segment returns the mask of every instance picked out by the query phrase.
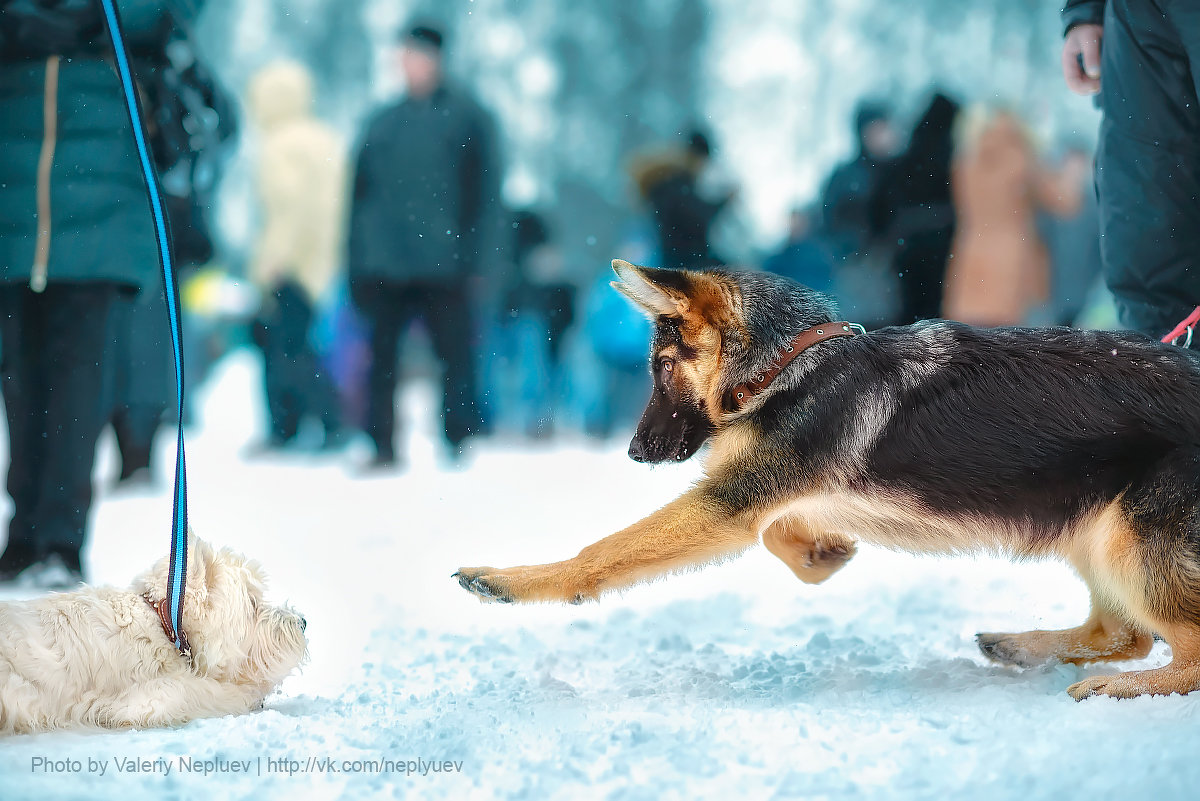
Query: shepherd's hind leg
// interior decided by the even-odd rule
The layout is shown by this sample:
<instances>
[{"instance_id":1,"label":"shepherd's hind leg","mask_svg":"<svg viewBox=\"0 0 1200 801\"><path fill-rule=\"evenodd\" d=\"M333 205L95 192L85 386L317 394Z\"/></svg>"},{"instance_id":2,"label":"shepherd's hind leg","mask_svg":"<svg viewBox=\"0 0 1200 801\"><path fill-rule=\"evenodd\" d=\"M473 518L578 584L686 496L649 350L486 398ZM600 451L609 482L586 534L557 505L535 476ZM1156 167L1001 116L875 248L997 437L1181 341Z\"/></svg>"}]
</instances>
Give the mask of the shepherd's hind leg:
<instances>
[{"instance_id":1,"label":"shepherd's hind leg","mask_svg":"<svg viewBox=\"0 0 1200 801\"><path fill-rule=\"evenodd\" d=\"M1030 667L1053 661L1077 664L1099 661L1120 661L1144 658L1150 651L1153 644L1153 635L1132 625L1099 604L1093 593L1092 610L1088 618L1081 626L1060 630L1037 630L1020 633L980 633L975 636L980 649L988 658L1003 664Z\"/></svg>"},{"instance_id":2,"label":"shepherd's hind leg","mask_svg":"<svg viewBox=\"0 0 1200 801\"><path fill-rule=\"evenodd\" d=\"M1186 694L1200 689L1200 627L1190 625L1162 631L1163 636L1172 649L1172 662L1160 668L1094 677L1075 683L1068 688L1068 693L1076 700L1102 695L1118 698L1130 698L1145 694L1157 695Z\"/></svg>"},{"instance_id":3,"label":"shepherd's hind leg","mask_svg":"<svg viewBox=\"0 0 1200 801\"><path fill-rule=\"evenodd\" d=\"M1127 490L1119 501L1110 506L1110 523L1088 543L1085 556L1095 578L1101 582L1106 595L1119 601L1131 617L1162 635L1171 649L1172 662L1160 668L1085 679L1067 690L1077 700L1096 695L1126 698L1144 694L1184 694L1200 689L1200 448L1180 448L1172 451Z\"/></svg>"},{"instance_id":4,"label":"shepherd's hind leg","mask_svg":"<svg viewBox=\"0 0 1200 801\"><path fill-rule=\"evenodd\" d=\"M814 532L802 519L795 517L783 517L776 520L763 532L762 539L767 550L784 562L801 581L812 584L822 583L843 567L856 554L856 546L853 540L843 535Z\"/></svg>"}]
</instances>

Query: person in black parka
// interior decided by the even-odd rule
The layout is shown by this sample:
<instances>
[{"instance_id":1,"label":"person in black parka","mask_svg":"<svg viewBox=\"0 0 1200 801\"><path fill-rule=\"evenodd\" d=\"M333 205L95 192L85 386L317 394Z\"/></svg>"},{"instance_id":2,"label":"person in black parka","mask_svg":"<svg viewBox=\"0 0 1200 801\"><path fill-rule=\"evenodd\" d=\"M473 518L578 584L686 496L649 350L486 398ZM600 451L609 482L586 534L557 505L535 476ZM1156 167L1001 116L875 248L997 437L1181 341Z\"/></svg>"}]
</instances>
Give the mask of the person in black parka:
<instances>
[{"instance_id":1,"label":"person in black parka","mask_svg":"<svg viewBox=\"0 0 1200 801\"><path fill-rule=\"evenodd\" d=\"M871 201L870 215L872 234L893 250L893 266L899 280L901 299L898 324L940 317L944 278L955 229L955 217L951 194L951 163L953 155L953 128L960 106L946 95L937 93L914 128L906 150L886 167Z\"/></svg>"},{"instance_id":2,"label":"person in black parka","mask_svg":"<svg viewBox=\"0 0 1200 801\"><path fill-rule=\"evenodd\" d=\"M855 115L855 129L859 151L850 159L839 165L831 174L822 192L822 234L830 246L832 258L839 264L846 261L858 262L865 256L869 244L870 218L870 202L885 171L883 166L890 159L891 125L889 110L880 104L865 102L859 105Z\"/></svg>"},{"instance_id":3,"label":"person in black parka","mask_svg":"<svg viewBox=\"0 0 1200 801\"><path fill-rule=\"evenodd\" d=\"M148 196L98 0L46 2L0 0L0 181L0 337L2 384L10 438L8 489L15 507L0 560L0 582L26 572L32 582L45 586L69 584L82 576L80 554L85 542L96 440L112 409L108 355L116 303L145 289L158 291L159 269ZM133 57L161 47L179 19L171 4L146 0L121 0L119 5ZM161 332L163 347L170 348L165 320Z\"/></svg>"},{"instance_id":4,"label":"person in black parka","mask_svg":"<svg viewBox=\"0 0 1200 801\"><path fill-rule=\"evenodd\" d=\"M476 325L468 288L482 267L481 248L492 220L499 188L492 120L470 96L443 80L441 33L426 26L417 26L403 36L400 56L409 88L405 99L378 112L369 123L356 160L349 234L349 279L353 301L369 323L372 360L368 378L367 432L377 448L373 466L387 468L396 465L394 397L398 373L397 356L400 336L412 321L419 318L427 327L436 353L444 367L443 390L444 430L453 461L462 455L463 441L483 428L471 342Z\"/></svg>"},{"instance_id":5,"label":"person in black parka","mask_svg":"<svg viewBox=\"0 0 1200 801\"><path fill-rule=\"evenodd\" d=\"M703 269L717 266L722 260L713 254L709 233L716 218L737 193L729 191L716 198L706 197L700 186L700 179L711 158L711 145L706 135L697 130L689 134L684 148L641 160L632 165L633 176L639 191L653 215L652 219L658 233L662 266L674 269Z\"/></svg>"},{"instance_id":6,"label":"person in black parka","mask_svg":"<svg viewBox=\"0 0 1200 801\"><path fill-rule=\"evenodd\" d=\"M1157 338L1164 336L1200 303L1200 4L1163 0L1068 0L1062 12L1066 36L1063 52L1063 71L1069 87L1080 94L1097 94L1103 115L1095 166L1101 231L1101 259L1106 281L1114 296L1122 324Z\"/></svg>"}]
</instances>

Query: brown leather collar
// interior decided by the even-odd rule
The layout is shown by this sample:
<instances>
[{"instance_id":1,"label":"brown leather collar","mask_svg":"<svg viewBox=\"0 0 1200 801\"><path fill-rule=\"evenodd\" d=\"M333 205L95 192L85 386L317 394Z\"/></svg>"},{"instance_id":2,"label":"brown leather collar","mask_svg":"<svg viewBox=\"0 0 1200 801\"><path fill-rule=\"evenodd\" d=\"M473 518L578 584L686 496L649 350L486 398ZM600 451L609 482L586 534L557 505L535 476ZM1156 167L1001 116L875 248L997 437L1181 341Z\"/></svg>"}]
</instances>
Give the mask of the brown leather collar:
<instances>
[{"instance_id":1,"label":"brown leather collar","mask_svg":"<svg viewBox=\"0 0 1200 801\"><path fill-rule=\"evenodd\" d=\"M781 351L774 365L750 381L735 386L730 393L731 411L739 411L756 395L766 389L787 365L809 347L831 338L853 336L865 330L860 325L842 321L816 325L801 332Z\"/></svg>"},{"instance_id":2,"label":"brown leather collar","mask_svg":"<svg viewBox=\"0 0 1200 801\"><path fill-rule=\"evenodd\" d=\"M142 595L143 599L156 613L163 630L170 642L174 645L176 644L176 633L168 609L168 599L164 598L157 602L152 601L148 592ZM181 631L178 639L180 644L177 649L181 655L190 658L191 654L190 645L185 634Z\"/></svg>"}]
</instances>

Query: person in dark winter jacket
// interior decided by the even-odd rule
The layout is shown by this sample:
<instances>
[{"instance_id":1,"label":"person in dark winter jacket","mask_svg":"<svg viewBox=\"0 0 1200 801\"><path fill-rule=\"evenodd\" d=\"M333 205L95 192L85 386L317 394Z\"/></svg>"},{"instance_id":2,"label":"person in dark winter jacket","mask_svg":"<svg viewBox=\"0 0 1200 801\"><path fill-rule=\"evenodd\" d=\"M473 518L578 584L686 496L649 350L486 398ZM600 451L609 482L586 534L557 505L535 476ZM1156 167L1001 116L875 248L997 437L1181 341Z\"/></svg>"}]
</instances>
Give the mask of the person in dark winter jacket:
<instances>
[{"instance_id":1,"label":"person in dark winter jacket","mask_svg":"<svg viewBox=\"0 0 1200 801\"><path fill-rule=\"evenodd\" d=\"M705 197L700 187L700 179L711 157L711 148L706 135L693 131L684 149L637 160L632 167L633 177L643 198L651 210L658 233L663 266L676 269L700 269L715 266L721 261L713 255L710 240L710 229L716 217L736 194L728 191L716 198Z\"/></svg>"},{"instance_id":2,"label":"person in dark winter jacket","mask_svg":"<svg viewBox=\"0 0 1200 801\"><path fill-rule=\"evenodd\" d=\"M820 292L832 293L834 289L832 260L828 243L814 234L814 213L807 208L797 208L790 211L788 237L782 248L764 260L763 270L785 276Z\"/></svg>"},{"instance_id":3,"label":"person in dark winter jacket","mask_svg":"<svg viewBox=\"0 0 1200 801\"><path fill-rule=\"evenodd\" d=\"M1166 334L1200 303L1200 205L1196 204L1200 193L1200 69L1200 6L1188 3L1149 3L1121 0L1068 0L1062 12L1066 37L1061 60L1068 87L1080 94L1098 94L1103 116L1096 159L1096 173L1101 231L1101 260L1106 281L1115 298L1121 324L1158 338Z\"/></svg>"},{"instance_id":4,"label":"person in dark winter jacket","mask_svg":"<svg viewBox=\"0 0 1200 801\"><path fill-rule=\"evenodd\" d=\"M856 112L855 127L859 149L854 157L838 166L831 175L822 194L823 218L822 234L830 246L832 257L838 262L856 262L864 257L869 245L870 219L870 201L884 171L882 167L893 155L893 132L888 111L882 106L872 103L862 103Z\"/></svg>"},{"instance_id":5,"label":"person in dark winter jacket","mask_svg":"<svg viewBox=\"0 0 1200 801\"><path fill-rule=\"evenodd\" d=\"M951 194L951 164L953 153L953 127L960 106L941 93L935 95L913 131L905 151L888 165L871 201L871 226L873 234L894 248L893 266L900 282L901 300L898 323L905 324L922 319L937 318L940 313L945 272L955 229L955 217Z\"/></svg>"},{"instance_id":6,"label":"person in dark winter jacket","mask_svg":"<svg viewBox=\"0 0 1200 801\"><path fill-rule=\"evenodd\" d=\"M0 566L0 581L23 574L42 586L62 586L79 579L92 491L91 478L96 440L112 409L107 373L109 333L113 330L112 312L120 298L158 287L158 262L149 204L119 79L114 69L100 3L36 3L0 0L0 205L0 346L3 350L3 389L10 439L8 490L15 505ZM157 53L177 23L163 2L124 0L120 3L128 43L135 58ZM161 341L170 341L164 324Z\"/></svg>"},{"instance_id":7,"label":"person in dark winter jacket","mask_svg":"<svg viewBox=\"0 0 1200 801\"><path fill-rule=\"evenodd\" d=\"M481 267L481 254L495 202L498 186L491 119L470 96L443 81L441 34L434 29L418 25L404 36L400 55L409 93L402 101L379 112L370 121L356 161L349 235L349 276L353 300L371 326L372 363L368 380L367 430L376 447L375 467L394 466L394 405L399 337L413 320L421 319L428 329L437 355L445 369L443 383L444 432L454 459L461 455L464 441L484 426L476 395L476 378L470 343L476 326L467 289Z\"/></svg>"}]
</instances>

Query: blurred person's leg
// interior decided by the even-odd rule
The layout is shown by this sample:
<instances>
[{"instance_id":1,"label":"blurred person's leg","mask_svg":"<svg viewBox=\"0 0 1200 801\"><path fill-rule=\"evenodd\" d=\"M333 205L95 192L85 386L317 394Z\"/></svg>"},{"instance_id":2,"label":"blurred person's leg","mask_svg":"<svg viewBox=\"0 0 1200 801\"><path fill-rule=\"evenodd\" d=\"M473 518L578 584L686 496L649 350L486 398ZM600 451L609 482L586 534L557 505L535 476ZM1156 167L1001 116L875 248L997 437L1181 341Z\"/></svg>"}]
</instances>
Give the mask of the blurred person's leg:
<instances>
[{"instance_id":1,"label":"blurred person's leg","mask_svg":"<svg viewBox=\"0 0 1200 801\"><path fill-rule=\"evenodd\" d=\"M501 314L495 322L489 325L484 341L492 343L482 368L485 375L482 382L487 388L492 416L493 431L516 431L520 429L523 419L520 332L515 310L509 310Z\"/></svg>"},{"instance_id":2,"label":"blurred person's leg","mask_svg":"<svg viewBox=\"0 0 1200 801\"><path fill-rule=\"evenodd\" d=\"M289 400L287 396L289 383L283 339L284 335L280 325L280 315L277 301L273 295L264 298L258 316L252 324L252 339L262 352L264 397L268 414L268 434L266 443L262 447L269 449L282 447L295 435L297 426L290 426L288 419Z\"/></svg>"},{"instance_id":3,"label":"blurred person's leg","mask_svg":"<svg viewBox=\"0 0 1200 801\"><path fill-rule=\"evenodd\" d=\"M147 480L153 478L150 474L154 439L166 411L164 406L146 403L120 404L114 412L111 420L121 460L118 482L126 482L140 475Z\"/></svg>"},{"instance_id":4,"label":"blurred person's leg","mask_svg":"<svg viewBox=\"0 0 1200 801\"><path fill-rule=\"evenodd\" d=\"M543 309L531 302L522 309L516 328L518 334L517 349L517 364L519 368L519 392L517 396L522 434L531 439L539 438L548 413L549 397L548 381L549 373L545 344L547 333L547 327Z\"/></svg>"},{"instance_id":5,"label":"blurred person's leg","mask_svg":"<svg viewBox=\"0 0 1200 801\"><path fill-rule=\"evenodd\" d=\"M918 320L940 318L947 261L952 243L952 231L937 231L918 234L911 237L896 255L896 263L901 289L900 324L906 325Z\"/></svg>"},{"instance_id":6,"label":"blurred person's leg","mask_svg":"<svg viewBox=\"0 0 1200 801\"><path fill-rule=\"evenodd\" d=\"M1114 295L1122 324L1157 338L1163 336L1200 304L1200 149L1200 108L1198 102L1200 67L1200 9L1193 4L1110 0L1105 13L1100 103L1104 113L1095 167L1100 200L1102 259L1106 281Z\"/></svg>"},{"instance_id":7,"label":"blurred person's leg","mask_svg":"<svg viewBox=\"0 0 1200 801\"><path fill-rule=\"evenodd\" d=\"M115 287L79 285L60 287L48 310L46 337L40 354L47 367L46 421L43 484L36 508L37 536L45 556L58 555L69 570L81 570L80 555L85 540L92 495L92 474L97 440L111 409L106 386L109 315L118 293Z\"/></svg>"},{"instance_id":8,"label":"blurred person's leg","mask_svg":"<svg viewBox=\"0 0 1200 801\"><path fill-rule=\"evenodd\" d=\"M376 280L355 281L352 290L354 301L370 328L369 341L371 357L367 380L367 405L365 431L376 446L375 464L383 466L395 463L395 393L399 368L397 364L399 341L402 328L410 319L404 286Z\"/></svg>"},{"instance_id":9,"label":"blurred person's leg","mask_svg":"<svg viewBox=\"0 0 1200 801\"><path fill-rule=\"evenodd\" d=\"M469 435L480 433L482 418L476 395L476 367L470 346L473 330L470 304L465 292L458 287L437 285L424 288L421 306L436 355L443 364L443 400L445 436L455 454Z\"/></svg>"},{"instance_id":10,"label":"blurred person's leg","mask_svg":"<svg viewBox=\"0 0 1200 801\"><path fill-rule=\"evenodd\" d=\"M28 425L38 439L19 444L12 463L27 469L35 486L31 504L13 515L30 533L24 534L17 528L17 541L32 540L38 561L57 556L69 572L81 572L80 553L84 543L92 496L91 476L98 437L112 410L106 379L109 352L110 314L118 292L112 285L96 284L51 285L42 293L31 293L24 299L25 325L17 338L25 346L19 374L5 370L6 397L15 381L25 381L24 418L10 421L10 429ZM30 494L19 488L13 503L29 504ZM17 461L32 456L31 462Z\"/></svg>"},{"instance_id":11,"label":"blurred person's leg","mask_svg":"<svg viewBox=\"0 0 1200 801\"><path fill-rule=\"evenodd\" d=\"M551 435L562 416L566 391L566 372L564 367L563 348L565 337L574 320L574 287L567 285L551 285L543 288L543 306L546 317L545 343L546 385L545 407L547 416L541 428L542 437Z\"/></svg>"},{"instance_id":12,"label":"blurred person's leg","mask_svg":"<svg viewBox=\"0 0 1200 801\"><path fill-rule=\"evenodd\" d=\"M312 342L314 322L317 318L315 307L299 284L293 284L293 291L287 293L285 301L281 303L280 313L285 330L289 331L290 339L286 354L296 430L304 417L316 417L322 424L326 447L336 443L341 424L339 405L332 379L323 365Z\"/></svg>"},{"instance_id":13,"label":"blurred person's leg","mask_svg":"<svg viewBox=\"0 0 1200 801\"><path fill-rule=\"evenodd\" d=\"M919 319L925 305L923 301L925 292L920 253L907 244L895 253L894 262L894 269L899 284L900 300L896 323L900 325L908 325Z\"/></svg>"},{"instance_id":14,"label":"blurred person's leg","mask_svg":"<svg viewBox=\"0 0 1200 801\"><path fill-rule=\"evenodd\" d=\"M36 296L25 286L0 286L0 354L3 395L5 404L10 448L7 488L15 507L8 528L7 546L0 558L0 580L9 580L38 560L39 556L34 530L33 514L39 494L44 450L41 444L45 427L44 381L38 352L45 327L45 304L35 302Z\"/></svg>"},{"instance_id":15,"label":"blurred person's leg","mask_svg":"<svg viewBox=\"0 0 1200 801\"><path fill-rule=\"evenodd\" d=\"M315 413L322 425L324 436L322 447L331 448L339 445L342 441L342 417L340 403L333 380L328 371L322 367L314 353L313 368L310 372L309 406L310 412Z\"/></svg>"},{"instance_id":16,"label":"blurred person's leg","mask_svg":"<svg viewBox=\"0 0 1200 801\"><path fill-rule=\"evenodd\" d=\"M112 410L110 419L116 438L121 464L117 483L149 481L154 437L174 395L174 368L166 322L166 301L158 286L150 286L139 295L115 296L109 317L111 329L108 378L112 388Z\"/></svg>"}]
</instances>

